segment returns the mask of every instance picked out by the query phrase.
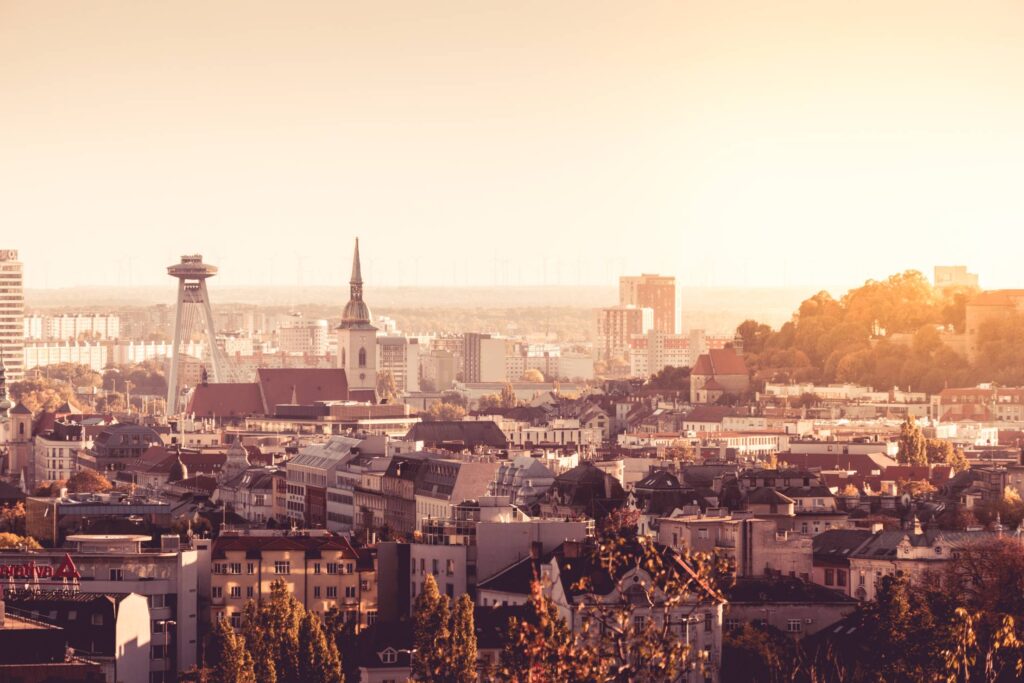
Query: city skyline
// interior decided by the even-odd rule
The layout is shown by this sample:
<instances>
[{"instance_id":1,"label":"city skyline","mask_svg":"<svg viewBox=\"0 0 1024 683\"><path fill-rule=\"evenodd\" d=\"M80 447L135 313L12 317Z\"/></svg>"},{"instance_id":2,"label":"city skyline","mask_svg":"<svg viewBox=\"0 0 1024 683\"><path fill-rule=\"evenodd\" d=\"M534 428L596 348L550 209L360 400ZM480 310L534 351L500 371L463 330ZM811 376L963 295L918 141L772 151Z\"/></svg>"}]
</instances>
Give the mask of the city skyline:
<instances>
[{"instance_id":1,"label":"city skyline","mask_svg":"<svg viewBox=\"0 0 1024 683\"><path fill-rule=\"evenodd\" d=\"M26 288L166 285L165 267L188 253L202 253L234 285L343 285L347 246L358 235L367 247L366 273L378 286L613 284L621 273L673 274L681 286L849 286L913 267L927 274L934 264L965 263L995 289L1020 284L1010 250L991 249L1013 235L1024 214L1014 180L1022 171L1024 99L1015 65L1024 60L1024 46L1006 27L1020 25L1024 7L993 2L984 13L955 2L839 5L790 2L640 7L562 3L527 8L451 3L386 8L330 3L193 6L192 11L134 4L0 3L0 90L10 95L0 113L0 224L26 264Z\"/></svg>"}]
</instances>

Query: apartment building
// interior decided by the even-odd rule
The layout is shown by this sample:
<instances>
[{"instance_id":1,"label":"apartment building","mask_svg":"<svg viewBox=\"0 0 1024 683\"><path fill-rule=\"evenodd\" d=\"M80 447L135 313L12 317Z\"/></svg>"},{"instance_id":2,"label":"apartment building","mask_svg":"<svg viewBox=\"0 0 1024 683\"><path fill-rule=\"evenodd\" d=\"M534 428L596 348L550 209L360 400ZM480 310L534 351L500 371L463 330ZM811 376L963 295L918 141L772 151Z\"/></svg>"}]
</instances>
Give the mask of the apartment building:
<instances>
[{"instance_id":1,"label":"apartment building","mask_svg":"<svg viewBox=\"0 0 1024 683\"><path fill-rule=\"evenodd\" d=\"M359 630L374 623L377 618L377 585L374 555L368 551L357 551L345 538L326 531L307 530L287 533L251 530L244 532L227 531L213 541L209 612L205 617L211 623L224 616L234 628L241 628L243 609L249 600L259 601L270 595L272 583L282 580L288 591L307 609L315 612L322 618L332 607L344 612L346 618Z\"/></svg>"}]
</instances>

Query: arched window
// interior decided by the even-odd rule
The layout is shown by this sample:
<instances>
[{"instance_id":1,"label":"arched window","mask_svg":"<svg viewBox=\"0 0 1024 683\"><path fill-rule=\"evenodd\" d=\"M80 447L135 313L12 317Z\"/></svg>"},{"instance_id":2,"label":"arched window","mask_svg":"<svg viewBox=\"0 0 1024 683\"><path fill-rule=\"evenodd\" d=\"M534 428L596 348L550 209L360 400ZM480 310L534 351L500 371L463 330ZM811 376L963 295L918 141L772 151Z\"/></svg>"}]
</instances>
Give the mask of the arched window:
<instances>
[{"instance_id":1,"label":"arched window","mask_svg":"<svg viewBox=\"0 0 1024 683\"><path fill-rule=\"evenodd\" d=\"M366 367L367 361L367 356L365 348L360 348L358 356L358 366L362 368Z\"/></svg>"},{"instance_id":2,"label":"arched window","mask_svg":"<svg viewBox=\"0 0 1024 683\"><path fill-rule=\"evenodd\" d=\"M20 423L19 424L19 436L23 436L25 432L25 426L23 422L22 422Z\"/></svg>"},{"instance_id":3,"label":"arched window","mask_svg":"<svg viewBox=\"0 0 1024 683\"><path fill-rule=\"evenodd\" d=\"M346 353L344 347L342 347L341 352L341 366L344 367L346 363Z\"/></svg>"}]
</instances>

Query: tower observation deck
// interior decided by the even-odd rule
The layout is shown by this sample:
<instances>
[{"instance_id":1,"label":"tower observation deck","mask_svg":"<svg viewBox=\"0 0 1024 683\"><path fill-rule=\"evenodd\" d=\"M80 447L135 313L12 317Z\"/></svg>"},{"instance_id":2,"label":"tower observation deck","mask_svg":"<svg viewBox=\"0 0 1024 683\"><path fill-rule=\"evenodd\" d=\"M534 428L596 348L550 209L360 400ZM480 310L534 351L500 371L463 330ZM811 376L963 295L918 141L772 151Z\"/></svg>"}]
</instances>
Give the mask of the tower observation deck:
<instances>
[{"instance_id":1,"label":"tower observation deck","mask_svg":"<svg viewBox=\"0 0 1024 683\"><path fill-rule=\"evenodd\" d=\"M188 343L197 325L203 330L212 367L213 382L223 382L224 364L219 357L215 336L215 327L206 280L217 273L217 267L203 263L201 255L182 255L180 263L167 267L168 274L178 279L178 294L176 308L174 337L170 371L168 379L167 415L177 415L180 392L178 385L183 343Z\"/></svg>"}]
</instances>

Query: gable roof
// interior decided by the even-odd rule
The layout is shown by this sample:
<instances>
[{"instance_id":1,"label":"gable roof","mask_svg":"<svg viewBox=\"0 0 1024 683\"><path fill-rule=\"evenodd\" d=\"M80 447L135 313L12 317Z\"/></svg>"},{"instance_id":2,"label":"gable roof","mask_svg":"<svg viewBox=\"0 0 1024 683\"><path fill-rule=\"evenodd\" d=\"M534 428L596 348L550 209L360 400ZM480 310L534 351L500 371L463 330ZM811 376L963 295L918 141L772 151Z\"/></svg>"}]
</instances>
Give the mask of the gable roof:
<instances>
[{"instance_id":1,"label":"gable roof","mask_svg":"<svg viewBox=\"0 0 1024 683\"><path fill-rule=\"evenodd\" d=\"M263 404L258 383L216 383L214 384L201 384L196 386L191 397L187 412L203 418L224 417L241 417L264 414Z\"/></svg>"},{"instance_id":2,"label":"gable roof","mask_svg":"<svg viewBox=\"0 0 1024 683\"><path fill-rule=\"evenodd\" d=\"M503 449L508 447L507 438L500 428L492 421L435 421L416 423L410 430L405 438L412 441L422 441L428 444L435 444L445 442L454 442L464 444L466 448L472 449L481 446Z\"/></svg>"},{"instance_id":3,"label":"gable roof","mask_svg":"<svg viewBox=\"0 0 1024 683\"><path fill-rule=\"evenodd\" d=\"M742 357L732 348L724 348L720 349L711 349L705 354L700 355L690 375L714 376L719 375L749 375L748 369Z\"/></svg>"},{"instance_id":4,"label":"gable roof","mask_svg":"<svg viewBox=\"0 0 1024 683\"><path fill-rule=\"evenodd\" d=\"M345 400L350 399L345 370L338 368L259 368L257 372L257 381L264 411L268 415L274 414L277 405L293 404L293 395L300 405L310 405L318 401Z\"/></svg>"}]
</instances>

